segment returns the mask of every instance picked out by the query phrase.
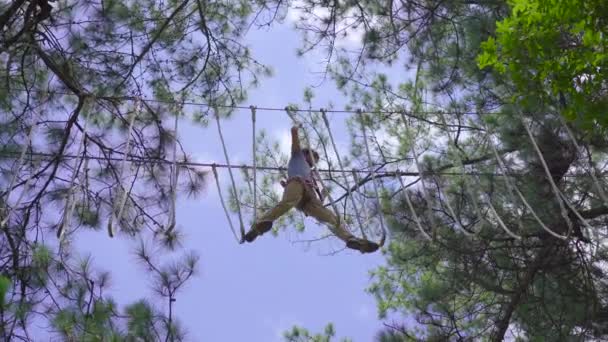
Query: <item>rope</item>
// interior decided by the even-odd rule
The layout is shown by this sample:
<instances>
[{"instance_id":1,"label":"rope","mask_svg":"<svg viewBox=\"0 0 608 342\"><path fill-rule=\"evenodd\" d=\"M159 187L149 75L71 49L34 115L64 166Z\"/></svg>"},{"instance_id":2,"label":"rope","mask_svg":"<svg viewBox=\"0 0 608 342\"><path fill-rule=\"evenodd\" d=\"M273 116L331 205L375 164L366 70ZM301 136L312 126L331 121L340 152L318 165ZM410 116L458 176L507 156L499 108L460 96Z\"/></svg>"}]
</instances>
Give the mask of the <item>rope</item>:
<instances>
[{"instance_id":1,"label":"rope","mask_svg":"<svg viewBox=\"0 0 608 342\"><path fill-rule=\"evenodd\" d=\"M599 196L603 201L606 206L608 206L608 196L604 190L598 179L596 175L597 170L593 161L589 158L590 169L589 173L598 191ZM566 130L567 134L569 138L573 143L577 150L580 151L581 149L575 138L573 133L568 126L564 119L561 115L556 115Z\"/></svg>"},{"instance_id":2,"label":"rope","mask_svg":"<svg viewBox=\"0 0 608 342\"><path fill-rule=\"evenodd\" d=\"M522 123L530 139L535 150L539 157L544 170L549 181L553 191L557 198L558 203L560 207L560 212L562 216L565 220L568 226L568 237L572 230L573 226L566 209L562 201L561 200L560 191L557 186L553 180L543 155L534 138L528 125L525 121L523 117L521 117Z\"/></svg>"},{"instance_id":3,"label":"rope","mask_svg":"<svg viewBox=\"0 0 608 342\"><path fill-rule=\"evenodd\" d=\"M503 178L512 196L514 197L513 192L515 192L528 210L543 229L551 235L557 238L562 239L567 239L567 237L562 235L555 232L544 224L544 223L540 218L516 185L512 184L508 176ZM489 139L489 144L498 163L499 167L503 172L508 170L492 141L490 136L491 130L489 126L484 124L485 128L488 133L486 135ZM483 119L479 121L483 123Z\"/></svg>"},{"instance_id":4,"label":"rope","mask_svg":"<svg viewBox=\"0 0 608 342\"><path fill-rule=\"evenodd\" d=\"M254 222L257 222L257 178L256 173L257 161L256 154L257 150L256 139L256 106L250 106L251 111L252 123L252 138L253 160L253 197L254 209L253 207Z\"/></svg>"},{"instance_id":5,"label":"rope","mask_svg":"<svg viewBox=\"0 0 608 342\"><path fill-rule=\"evenodd\" d=\"M224 199L221 188L219 180L219 177L215 166L212 166L212 170L214 175L215 181L217 188L219 199L225 214L231 230L237 242L242 243L242 238L239 238L238 234L235 229Z\"/></svg>"},{"instance_id":6,"label":"rope","mask_svg":"<svg viewBox=\"0 0 608 342\"><path fill-rule=\"evenodd\" d=\"M521 173L509 173L503 174L488 172L469 172L467 173L442 171L444 172L426 171L424 173L416 171L405 171L397 170L395 171L376 171L376 178L406 176L434 175L439 176L443 175L450 176L482 176L505 177L524 177L528 175ZM181 167L210 167L215 166L218 168L243 169L253 169L252 165L245 164L237 165L231 165L214 162L197 162L177 161L177 165ZM147 158L143 159L139 156L129 155L125 160L134 164L141 165L151 164L156 165L160 164L167 165L172 165L174 161L160 158ZM117 162L123 161L123 158L112 157L86 156L81 156L65 154L60 157L65 160L77 158L100 161ZM40 152L26 152L27 157L37 157L53 159L57 156L53 154ZM287 167L257 166L256 170L283 172L287 171ZM15 152L4 151L0 153L0 158L11 158L18 154ZM347 169L344 171L360 174L369 174L369 171L358 169ZM316 169L317 172L329 173L342 171L337 169ZM572 174L563 176L566 178L584 178L588 175Z\"/></svg>"},{"instance_id":7,"label":"rope","mask_svg":"<svg viewBox=\"0 0 608 342\"><path fill-rule=\"evenodd\" d=\"M469 232L463 227L461 223L457 218L457 216L453 208L450 203L449 197L446 192L445 194L439 187L438 190L440 194L440 196L445 197L445 201L444 201L448 210L449 214L453 217L454 221L461 232L467 236L473 236L474 234Z\"/></svg>"},{"instance_id":8,"label":"rope","mask_svg":"<svg viewBox=\"0 0 608 342\"><path fill-rule=\"evenodd\" d=\"M372 166L373 166L373 160L372 160L368 141L367 140L367 135L365 127L363 120L363 113L359 111L360 125L363 135L368 161L369 166L371 170L372 183L376 198L379 212L379 217L380 225L382 230L381 241L380 245L383 245L386 237L386 228L384 224L384 221L378 188L374 170Z\"/></svg>"},{"instance_id":9,"label":"rope","mask_svg":"<svg viewBox=\"0 0 608 342\"><path fill-rule=\"evenodd\" d=\"M415 143L411 146L411 151L414 156L414 161L420 177L421 185L421 189L422 193L427 205L427 209L430 221L432 226L435 228L436 224L432 210L432 202L429 194L426 188L424 180L425 174L421 171L421 167L420 167L418 155L415 148ZM403 123L407 128L407 120L404 111L400 112Z\"/></svg>"},{"instance_id":10,"label":"rope","mask_svg":"<svg viewBox=\"0 0 608 342\"><path fill-rule=\"evenodd\" d=\"M469 232L462 226L461 222L457 218L455 211L451 205L449 197L447 193L444 193L442 189L439 186L437 190L441 197L445 197L445 203L449 213L452 217L457 226L462 233L469 237L475 234ZM474 208L474 209L479 215L479 210L475 203L473 199L475 197L470 194ZM463 177L465 175L464 171L464 167L462 167L462 172ZM465 188L468 193L468 189L466 183ZM461 162L461 167L462 165L462 160Z\"/></svg>"},{"instance_id":11,"label":"rope","mask_svg":"<svg viewBox=\"0 0 608 342\"><path fill-rule=\"evenodd\" d=\"M75 207L74 192L76 187L75 185L75 181L80 165L82 158L76 158L74 163L73 170L74 170L71 177L68 195L66 202L63 216L62 221L59 226L57 232L57 237L61 243L63 239L65 229L70 226L71 220ZM82 132L82 136L81 140L79 144L77 155L81 155L85 145L88 124L88 120L87 120L89 112L87 111L85 116L83 117L84 123Z\"/></svg>"},{"instance_id":12,"label":"rope","mask_svg":"<svg viewBox=\"0 0 608 342\"><path fill-rule=\"evenodd\" d=\"M490 210L497 220L501 228L510 236L520 241L521 237L513 232L507 227L495 208L490 199L488 195L484 192L485 196L486 203L489 206ZM445 130L448 137L449 143L451 145L456 149L455 153L457 161L462 170L463 174L465 169L463 161L456 146L456 143L451 134L449 130ZM475 200L473 195L470 191L470 186L465 178L463 176L463 180L465 191L469 192L469 196L471 197L471 201L474 202ZM439 117L443 124L447 126L447 123L444 116L442 115Z\"/></svg>"},{"instance_id":13,"label":"rope","mask_svg":"<svg viewBox=\"0 0 608 342\"><path fill-rule=\"evenodd\" d=\"M248 169L244 168L246 169L242 169L242 170L244 174L244 178L247 184L248 189L250 193L253 193L252 180L250 175Z\"/></svg>"},{"instance_id":14,"label":"rope","mask_svg":"<svg viewBox=\"0 0 608 342\"><path fill-rule=\"evenodd\" d=\"M413 217L415 222L418 229L427 240L432 240L429 234L425 231L413 205L405 184L401 176L396 176L400 184L404 194L406 202L411 214ZM387 162L383 154L382 158L385 163ZM353 174L355 180L357 179L356 174Z\"/></svg>"},{"instance_id":15,"label":"rope","mask_svg":"<svg viewBox=\"0 0 608 342\"><path fill-rule=\"evenodd\" d=\"M89 94L99 100L116 101L136 101L140 100L146 102L152 103L173 104L178 104L195 106L212 108L233 109L248 109L251 107L238 105L228 105L214 104L190 101L163 100L134 96L106 96L99 94ZM470 112L441 112L437 111L429 112L417 111L410 114L418 114L423 116L436 114L459 115L480 115L487 114L510 115L510 113ZM77 96L76 94L63 91L55 91L32 89L25 89L11 88L10 90L14 91L36 93L43 93L49 95L56 95ZM363 111L363 113L370 114L378 114L391 115L401 113L397 110L392 111L388 110L376 110L374 111ZM280 112L285 111L285 107L274 107L256 106L257 109L263 111L273 111ZM335 110L324 110L328 113L355 114L359 112L355 110L343 109ZM320 112L320 109L299 109L294 107L290 108L291 112L307 112L309 111ZM8 90L7 88L0 86L0 89Z\"/></svg>"},{"instance_id":16,"label":"rope","mask_svg":"<svg viewBox=\"0 0 608 342\"><path fill-rule=\"evenodd\" d=\"M127 134L127 139L125 149L125 153L123 157L119 173L119 187L122 191L120 202L116 216L117 221L120 222L129 192L125 188L122 184L122 180L127 160L128 155L130 150L131 134L134 123L135 118L139 113L141 109L141 102L140 100L136 102L134 113L133 111L130 116L128 129ZM113 215L116 211L116 207L113 205L113 211L110 215L108 222L107 230L110 237L114 237L113 222Z\"/></svg>"},{"instance_id":17,"label":"rope","mask_svg":"<svg viewBox=\"0 0 608 342\"><path fill-rule=\"evenodd\" d=\"M89 159L87 158L82 158L84 159L84 163L83 168L84 172L81 174L83 175L81 180L80 181L81 184L84 184L84 189L89 189L88 174L89 166L88 168L89 163ZM90 204L88 195L85 193L83 193L83 198L84 208L90 208Z\"/></svg>"},{"instance_id":18,"label":"rope","mask_svg":"<svg viewBox=\"0 0 608 342\"><path fill-rule=\"evenodd\" d=\"M241 211L240 202L236 185L230 164L229 158L224 138L222 133L220 121L218 112L219 111L215 110L215 117L218 131L223 150L227 165L229 166L228 169L235 198L236 202L238 216L240 224L240 230L241 236L240 243L243 243L244 241L245 230Z\"/></svg>"},{"instance_id":19,"label":"rope","mask_svg":"<svg viewBox=\"0 0 608 342\"><path fill-rule=\"evenodd\" d=\"M353 196L351 196L351 186L346 171L345 171L337 148L335 142L326 113L324 109L322 109L321 112L322 117L328 132L329 137L335 153L339 165L341 170L340 170L345 181L347 189L347 195L351 200L351 202L356 213L355 217L359 226L361 233L364 239L367 239L360 216L360 212L356 204L356 202Z\"/></svg>"},{"instance_id":20,"label":"rope","mask_svg":"<svg viewBox=\"0 0 608 342\"><path fill-rule=\"evenodd\" d=\"M9 186L7 190L5 203L6 217L0 221L0 227L3 229L9 220L13 210L10 210L8 202L18 175L20 170L25 163L25 157L27 150L31 143L36 124L32 124L28 133L26 143L23 147L17 164L17 170L13 172ZM14 206L15 208L18 207L25 192L25 187L20 196ZM27 182L29 184L29 178Z\"/></svg>"},{"instance_id":21,"label":"rope","mask_svg":"<svg viewBox=\"0 0 608 342\"><path fill-rule=\"evenodd\" d=\"M580 214L576 208L569 202L565 196L559 189L553 180L551 174L544 158L531 132L529 127L522 116L522 121L526 130L539 157L549 181L557 197L560 208L561 213L565 220L568 225L569 231L568 236L571 232L572 228L572 223L565 208L562 203L565 203L579 219L588 230L594 230L588 223Z\"/></svg>"},{"instance_id":22,"label":"rope","mask_svg":"<svg viewBox=\"0 0 608 342\"><path fill-rule=\"evenodd\" d=\"M404 189L405 199L409 209L415 221L418 228L423 235L423 236L429 240L432 240L431 236L425 231L416 212L412 203L408 192L405 188L405 185L403 181L401 176L397 177L401 185L401 188Z\"/></svg>"},{"instance_id":23,"label":"rope","mask_svg":"<svg viewBox=\"0 0 608 342\"><path fill-rule=\"evenodd\" d=\"M171 178L171 208L169 220L167 230L167 232L171 232L175 228L176 222L176 210L177 190L178 178L177 155L177 147L178 143L177 139L178 129L178 120L179 116L176 112L175 118L174 127L175 136L173 150L173 158Z\"/></svg>"},{"instance_id":24,"label":"rope","mask_svg":"<svg viewBox=\"0 0 608 342\"><path fill-rule=\"evenodd\" d=\"M444 193L440 186L438 190L440 197L445 197L445 203L449 213L452 217L456 225L463 234L469 237L473 236L474 234L467 231L462 225L455 212L455 211L451 205L449 197L447 193ZM469 193L474 209L481 217L480 212L474 200L474 196L470 193ZM464 163L457 153L458 161L462 169L461 174L463 176L465 175ZM465 183L465 191L469 192L469 189L463 177L463 182ZM451 138L451 137L447 131L450 142L455 146L455 144ZM444 126L447 126L443 116L441 116Z\"/></svg>"}]
</instances>

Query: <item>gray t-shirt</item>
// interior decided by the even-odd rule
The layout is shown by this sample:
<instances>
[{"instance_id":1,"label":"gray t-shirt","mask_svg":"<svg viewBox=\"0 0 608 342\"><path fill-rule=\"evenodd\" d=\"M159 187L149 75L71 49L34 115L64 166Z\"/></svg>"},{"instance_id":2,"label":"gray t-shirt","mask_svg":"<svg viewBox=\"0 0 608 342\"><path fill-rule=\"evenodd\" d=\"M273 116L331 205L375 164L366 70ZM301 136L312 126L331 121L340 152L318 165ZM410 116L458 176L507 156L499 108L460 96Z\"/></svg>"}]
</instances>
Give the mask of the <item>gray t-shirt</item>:
<instances>
[{"instance_id":1,"label":"gray t-shirt","mask_svg":"<svg viewBox=\"0 0 608 342\"><path fill-rule=\"evenodd\" d=\"M304 152L298 151L300 152L293 153L289 161L288 166L288 177L293 177L297 176L307 178L311 177L311 169L305 158Z\"/></svg>"}]
</instances>

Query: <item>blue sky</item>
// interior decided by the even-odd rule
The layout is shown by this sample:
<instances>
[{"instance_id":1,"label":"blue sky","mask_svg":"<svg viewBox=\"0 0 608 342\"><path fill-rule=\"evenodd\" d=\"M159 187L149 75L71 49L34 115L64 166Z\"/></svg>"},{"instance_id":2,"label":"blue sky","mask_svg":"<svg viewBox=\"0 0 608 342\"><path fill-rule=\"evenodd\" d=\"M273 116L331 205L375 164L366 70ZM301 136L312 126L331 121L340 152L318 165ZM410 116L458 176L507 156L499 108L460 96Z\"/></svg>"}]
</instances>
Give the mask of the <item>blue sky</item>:
<instances>
[{"instance_id":1,"label":"blue sky","mask_svg":"<svg viewBox=\"0 0 608 342\"><path fill-rule=\"evenodd\" d=\"M270 235L261 237L252 244L240 245L235 242L221 207L212 178L206 190L197 200L179 199L177 209L177 224L186 236L185 248L195 250L201 257L200 272L179 295L174 307L177 316L189 331L189 341L282 341L281 334L295 324L320 332L327 322L334 322L338 336L350 336L356 341L369 341L383 325L377 319L374 299L363 291L370 283L369 271L384 262L381 254L361 255L357 252L346 251L330 256L323 255L332 246L341 246L337 240L316 243L309 247L296 241L308 236L316 236L323 230L311 220L306 220L308 233L302 234L289 230L275 238ZM274 77L263 80L259 88L252 90L247 104L270 107L283 107L289 103L300 103L305 86L319 83L319 76L310 72L319 70L320 66L314 54L298 59L295 52L300 43L300 36L287 24L264 31L251 31L247 40L257 60L274 68ZM152 297L145 272L135 261L131 251L136 242L109 238L102 232L87 232L78 238L78 246L81 252L91 252L98 267L113 270L112 294L119 303L127 303L144 296ZM179 133L187 152L194 154L199 161L225 162L214 125L204 128L182 120ZM229 120L223 122L224 133L232 162L251 163L251 123L249 110L235 113ZM271 137L285 140L291 124L285 113L259 111L257 126L267 130ZM328 81L316 90L315 107L327 106L331 102L339 109L345 102L332 83ZM337 142L341 148L348 148L348 138L337 129ZM226 170L219 170L226 197L229 179ZM334 116L331 121L334 126L341 124L346 116Z\"/></svg>"}]
</instances>

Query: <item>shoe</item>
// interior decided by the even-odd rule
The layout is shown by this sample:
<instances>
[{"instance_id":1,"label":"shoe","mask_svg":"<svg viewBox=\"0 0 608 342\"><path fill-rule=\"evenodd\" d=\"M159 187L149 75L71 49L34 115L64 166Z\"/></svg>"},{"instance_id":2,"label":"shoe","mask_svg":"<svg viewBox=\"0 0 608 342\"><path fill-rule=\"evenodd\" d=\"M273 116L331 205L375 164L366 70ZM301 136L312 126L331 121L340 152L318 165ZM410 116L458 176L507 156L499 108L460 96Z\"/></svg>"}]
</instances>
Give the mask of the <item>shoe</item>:
<instances>
[{"instance_id":1,"label":"shoe","mask_svg":"<svg viewBox=\"0 0 608 342\"><path fill-rule=\"evenodd\" d=\"M249 242L253 242L258 235L259 235L258 232L253 229L251 229L246 233L244 237L244 241Z\"/></svg>"},{"instance_id":2,"label":"shoe","mask_svg":"<svg viewBox=\"0 0 608 342\"><path fill-rule=\"evenodd\" d=\"M261 221L263 222L259 222L252 227L249 232L245 233L244 240L248 242L252 242L259 236L267 232L271 229L273 225L273 221Z\"/></svg>"},{"instance_id":3,"label":"shoe","mask_svg":"<svg viewBox=\"0 0 608 342\"><path fill-rule=\"evenodd\" d=\"M260 235L265 233L271 230L273 223L272 221L260 221L262 222L258 222L255 226L255 230L259 232Z\"/></svg>"},{"instance_id":4,"label":"shoe","mask_svg":"<svg viewBox=\"0 0 608 342\"><path fill-rule=\"evenodd\" d=\"M372 253L378 250L380 246L376 243L366 240L356 238L352 238L347 241L346 244L347 247L353 249L358 250L362 253Z\"/></svg>"}]
</instances>

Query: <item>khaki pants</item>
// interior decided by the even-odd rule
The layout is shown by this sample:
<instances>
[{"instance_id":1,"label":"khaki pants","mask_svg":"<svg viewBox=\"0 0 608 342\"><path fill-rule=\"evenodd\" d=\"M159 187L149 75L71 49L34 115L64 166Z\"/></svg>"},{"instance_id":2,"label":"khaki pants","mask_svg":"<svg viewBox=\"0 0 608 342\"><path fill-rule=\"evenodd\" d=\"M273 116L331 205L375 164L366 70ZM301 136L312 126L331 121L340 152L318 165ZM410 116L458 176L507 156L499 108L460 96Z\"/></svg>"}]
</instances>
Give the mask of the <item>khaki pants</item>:
<instances>
[{"instance_id":1,"label":"khaki pants","mask_svg":"<svg viewBox=\"0 0 608 342\"><path fill-rule=\"evenodd\" d=\"M267 221L275 221L294 207L302 211L309 216L311 216L323 223L327 224L331 232L344 241L354 238L354 236L341 225L338 217L330 210L325 208L314 192L314 189L310 186L305 185L299 181L291 181L285 186L282 199L276 206L258 218L258 224Z\"/></svg>"}]
</instances>

